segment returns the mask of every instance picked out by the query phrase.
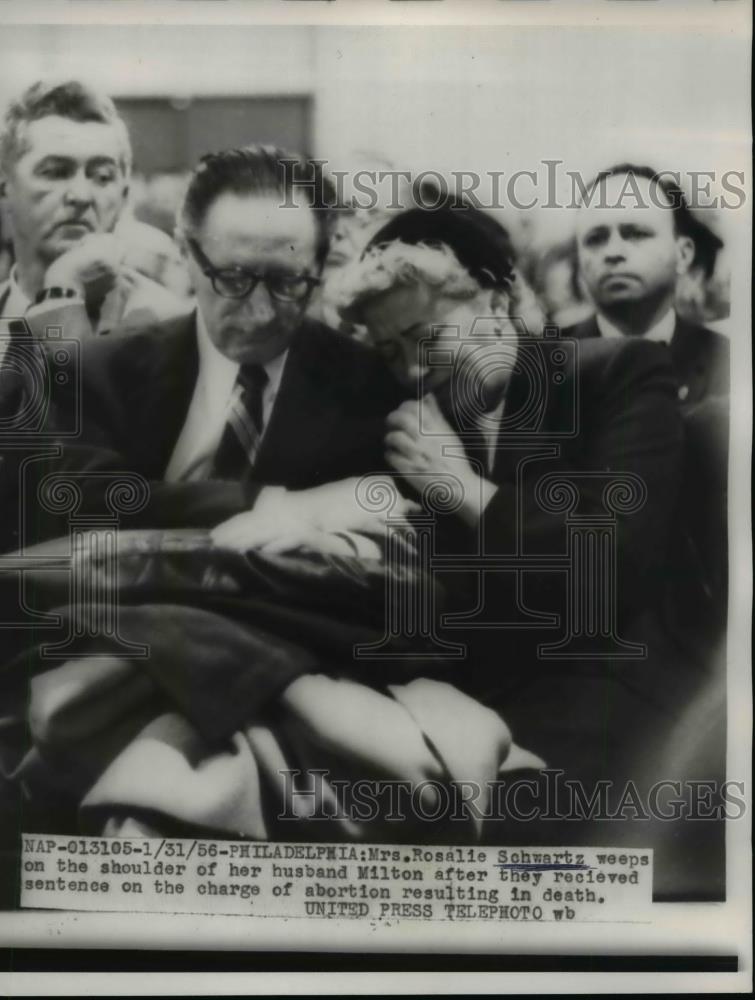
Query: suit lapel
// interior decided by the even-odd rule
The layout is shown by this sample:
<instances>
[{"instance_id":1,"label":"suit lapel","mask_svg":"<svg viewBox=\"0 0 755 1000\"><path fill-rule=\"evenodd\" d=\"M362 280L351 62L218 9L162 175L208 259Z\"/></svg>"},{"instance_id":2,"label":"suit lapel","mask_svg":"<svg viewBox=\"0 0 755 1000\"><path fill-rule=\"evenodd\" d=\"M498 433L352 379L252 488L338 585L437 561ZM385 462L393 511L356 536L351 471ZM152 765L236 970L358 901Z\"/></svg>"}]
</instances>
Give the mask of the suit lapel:
<instances>
[{"instance_id":1,"label":"suit lapel","mask_svg":"<svg viewBox=\"0 0 755 1000\"><path fill-rule=\"evenodd\" d=\"M521 354L512 373L506 394L503 416L499 426L497 444L490 478L499 483L515 481L517 464L528 449L522 447L522 439L527 437L527 431L522 427L521 414L527 410L532 392L532 374L528 366L522 365ZM540 341L533 345L542 348Z\"/></svg>"},{"instance_id":2,"label":"suit lapel","mask_svg":"<svg viewBox=\"0 0 755 1000\"><path fill-rule=\"evenodd\" d=\"M550 377L564 362L552 363L550 355L557 351L564 354L558 339L529 340L525 349L540 358L536 365L533 356L525 365L522 347L507 390L503 417L499 428L497 445L491 477L497 483L515 482L517 466L525 456L536 453L545 445L550 445L553 440L550 435L556 430L568 427L574 420L572 408L579 395L575 386L577 376L578 356L571 362L567 362L562 381L556 381ZM582 335L572 334L578 339L586 339L593 336L589 331Z\"/></svg>"},{"instance_id":3,"label":"suit lapel","mask_svg":"<svg viewBox=\"0 0 755 1000\"><path fill-rule=\"evenodd\" d=\"M670 345L673 364L679 383L679 397L682 402L689 404L698 402L706 396L711 367L710 351L707 346L704 330L689 323L677 316L675 331Z\"/></svg>"},{"instance_id":4,"label":"suit lapel","mask_svg":"<svg viewBox=\"0 0 755 1000\"><path fill-rule=\"evenodd\" d=\"M168 325L158 328L154 335L140 344L134 341L130 356L134 362L121 377L127 380L130 419L137 423L141 431L137 445L141 461L148 467L148 472L158 478L162 477L184 423L198 376L198 352L195 315L193 314ZM135 436L131 430L126 436L133 440Z\"/></svg>"},{"instance_id":5,"label":"suit lapel","mask_svg":"<svg viewBox=\"0 0 755 1000\"><path fill-rule=\"evenodd\" d=\"M308 484L316 473L320 456L323 450L333 446L340 436L335 433L338 415L327 390L328 380L333 373L322 370L322 361L308 339L306 325L298 331L290 349L268 427L262 441L255 466L255 477L269 483L295 486L299 482Z\"/></svg>"},{"instance_id":6,"label":"suit lapel","mask_svg":"<svg viewBox=\"0 0 755 1000\"><path fill-rule=\"evenodd\" d=\"M579 340L600 337L601 335L595 314L585 320L563 332L565 336Z\"/></svg>"}]
</instances>

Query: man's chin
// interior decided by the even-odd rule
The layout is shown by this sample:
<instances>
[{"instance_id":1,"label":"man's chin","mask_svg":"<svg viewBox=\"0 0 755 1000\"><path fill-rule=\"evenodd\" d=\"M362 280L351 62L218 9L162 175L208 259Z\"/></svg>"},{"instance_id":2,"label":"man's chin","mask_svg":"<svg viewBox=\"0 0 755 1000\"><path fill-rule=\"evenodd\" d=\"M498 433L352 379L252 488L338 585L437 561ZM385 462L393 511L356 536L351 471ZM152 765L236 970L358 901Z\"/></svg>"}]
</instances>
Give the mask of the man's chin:
<instances>
[{"instance_id":1,"label":"man's chin","mask_svg":"<svg viewBox=\"0 0 755 1000\"><path fill-rule=\"evenodd\" d=\"M604 287L601 291L598 300L601 306L609 307L614 304L631 303L641 302L644 296L642 290L631 286L618 286L608 288Z\"/></svg>"},{"instance_id":2,"label":"man's chin","mask_svg":"<svg viewBox=\"0 0 755 1000\"><path fill-rule=\"evenodd\" d=\"M231 334L223 339L222 345L218 345L221 352L230 360L240 364L264 364L272 360L284 351L287 345L279 335L279 331L274 331L266 335L261 333L250 337L248 331L239 331L236 335Z\"/></svg>"},{"instance_id":3,"label":"man's chin","mask_svg":"<svg viewBox=\"0 0 755 1000\"><path fill-rule=\"evenodd\" d=\"M57 230L49 240L47 240L42 250L42 255L48 265L56 261L64 254L78 245L85 234L83 232L78 235L74 235L74 233L61 230Z\"/></svg>"}]
</instances>

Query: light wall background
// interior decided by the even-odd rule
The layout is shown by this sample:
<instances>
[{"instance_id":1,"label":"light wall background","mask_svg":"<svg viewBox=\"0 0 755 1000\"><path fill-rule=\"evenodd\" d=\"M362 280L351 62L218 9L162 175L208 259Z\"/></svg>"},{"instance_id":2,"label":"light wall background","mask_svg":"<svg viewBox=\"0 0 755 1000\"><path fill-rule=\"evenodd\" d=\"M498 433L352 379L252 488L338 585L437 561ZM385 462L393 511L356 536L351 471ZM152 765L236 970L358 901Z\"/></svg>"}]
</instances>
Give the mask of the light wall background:
<instances>
[{"instance_id":1,"label":"light wall background","mask_svg":"<svg viewBox=\"0 0 755 1000\"><path fill-rule=\"evenodd\" d=\"M202 98L301 98L306 110L310 151L340 170L389 166L414 172L543 170L543 159L557 159L586 176L603 166L623 160L646 162L663 169L712 171L743 170L750 182L749 45L741 32L727 30L725 18L705 26L685 26L680 16L672 26L604 27L389 27L85 25L0 26L0 101L38 76L68 74L88 77L117 98L170 100L178 107ZM568 232L573 214L543 210L520 214L519 224L529 228L534 242L543 231L549 240ZM711 222L734 247L742 212L710 213ZM570 188L564 173L559 195L568 198Z\"/></svg>"},{"instance_id":2,"label":"light wall background","mask_svg":"<svg viewBox=\"0 0 755 1000\"><path fill-rule=\"evenodd\" d=\"M726 164L728 154L748 141L748 106L743 100L749 78L748 50L739 34L710 29L638 29L501 27L341 27L5 26L0 33L0 99L37 76L71 73L95 80L114 96L187 98L204 96L311 95L314 103L313 152L344 164L370 151L411 169L521 169L544 157L564 159L572 169L590 169L620 155L638 155L665 161L683 160L687 169L715 169Z\"/></svg>"}]
</instances>

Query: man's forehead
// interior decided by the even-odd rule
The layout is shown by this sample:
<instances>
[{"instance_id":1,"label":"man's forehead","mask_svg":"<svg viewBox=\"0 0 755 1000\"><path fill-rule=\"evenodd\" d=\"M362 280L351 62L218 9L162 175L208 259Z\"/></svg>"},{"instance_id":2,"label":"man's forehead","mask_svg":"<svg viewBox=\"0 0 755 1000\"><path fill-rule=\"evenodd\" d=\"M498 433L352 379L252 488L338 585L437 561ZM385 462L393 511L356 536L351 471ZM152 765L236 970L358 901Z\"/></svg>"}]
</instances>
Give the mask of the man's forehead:
<instances>
[{"instance_id":1,"label":"man's forehead","mask_svg":"<svg viewBox=\"0 0 755 1000\"><path fill-rule=\"evenodd\" d=\"M241 245L253 243L271 251L297 248L314 249L317 235L317 228L314 213L304 199L286 204L283 197L273 193L267 194L238 195L232 192L223 192L208 207L202 226L202 237L208 251L214 242L221 242Z\"/></svg>"},{"instance_id":2,"label":"man's forehead","mask_svg":"<svg viewBox=\"0 0 755 1000\"><path fill-rule=\"evenodd\" d=\"M577 227L579 232L602 226L610 227L625 224L647 225L656 229L673 228L673 214L669 201L657 182L637 175L617 174L602 179L588 195L577 214Z\"/></svg>"},{"instance_id":3,"label":"man's forehead","mask_svg":"<svg viewBox=\"0 0 755 1000\"><path fill-rule=\"evenodd\" d=\"M97 158L117 159L123 155L123 142L121 134L114 124L103 122L81 122L55 115L51 115L26 123L23 134L22 157L30 155L36 157L57 156L82 160Z\"/></svg>"}]
</instances>

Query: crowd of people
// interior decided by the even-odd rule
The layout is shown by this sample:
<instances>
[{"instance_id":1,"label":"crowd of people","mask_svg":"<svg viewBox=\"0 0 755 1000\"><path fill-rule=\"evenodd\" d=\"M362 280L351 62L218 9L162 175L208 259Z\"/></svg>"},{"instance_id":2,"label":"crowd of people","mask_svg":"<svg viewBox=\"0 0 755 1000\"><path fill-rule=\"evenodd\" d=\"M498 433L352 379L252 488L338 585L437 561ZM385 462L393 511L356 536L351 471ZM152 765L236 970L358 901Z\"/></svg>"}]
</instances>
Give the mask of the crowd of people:
<instances>
[{"instance_id":1,"label":"crowd of people","mask_svg":"<svg viewBox=\"0 0 755 1000\"><path fill-rule=\"evenodd\" d=\"M726 507L729 347L726 337L677 313L678 284L700 261L702 236L680 190L641 165L608 166L591 183L607 196L575 209L576 240L534 269L518 258L509 235L496 218L468 204L405 208L365 226L334 204L317 160L257 145L207 153L189 175L174 240L129 214L130 138L111 100L72 80L56 87L35 84L9 106L0 141L3 204L14 261L0 291L0 426L2 430L2 599L6 621L34 604L4 653L0 734L4 809L20 808L35 828L127 835L195 834L260 838L476 839L512 835L473 809L429 823L415 813L399 828L383 812L366 819L333 804L338 781L393 781L437 791L461 779L487 790L504 777L559 769L585 784L720 776L727 576ZM101 524L117 522L117 622L103 633L108 593ZM694 752L668 774L690 711L702 698L709 730L696 731ZM555 315L542 290L563 262L573 307ZM85 598L61 590L60 557L91 580ZM629 174L645 197L643 207L610 207ZM114 484L125 481L135 500L114 506ZM62 342L78 345L65 364L58 358ZM328 775L315 803L311 775ZM24 422L31 411L41 414L31 436ZM536 317L562 324L544 335Z\"/></svg>"}]
</instances>

